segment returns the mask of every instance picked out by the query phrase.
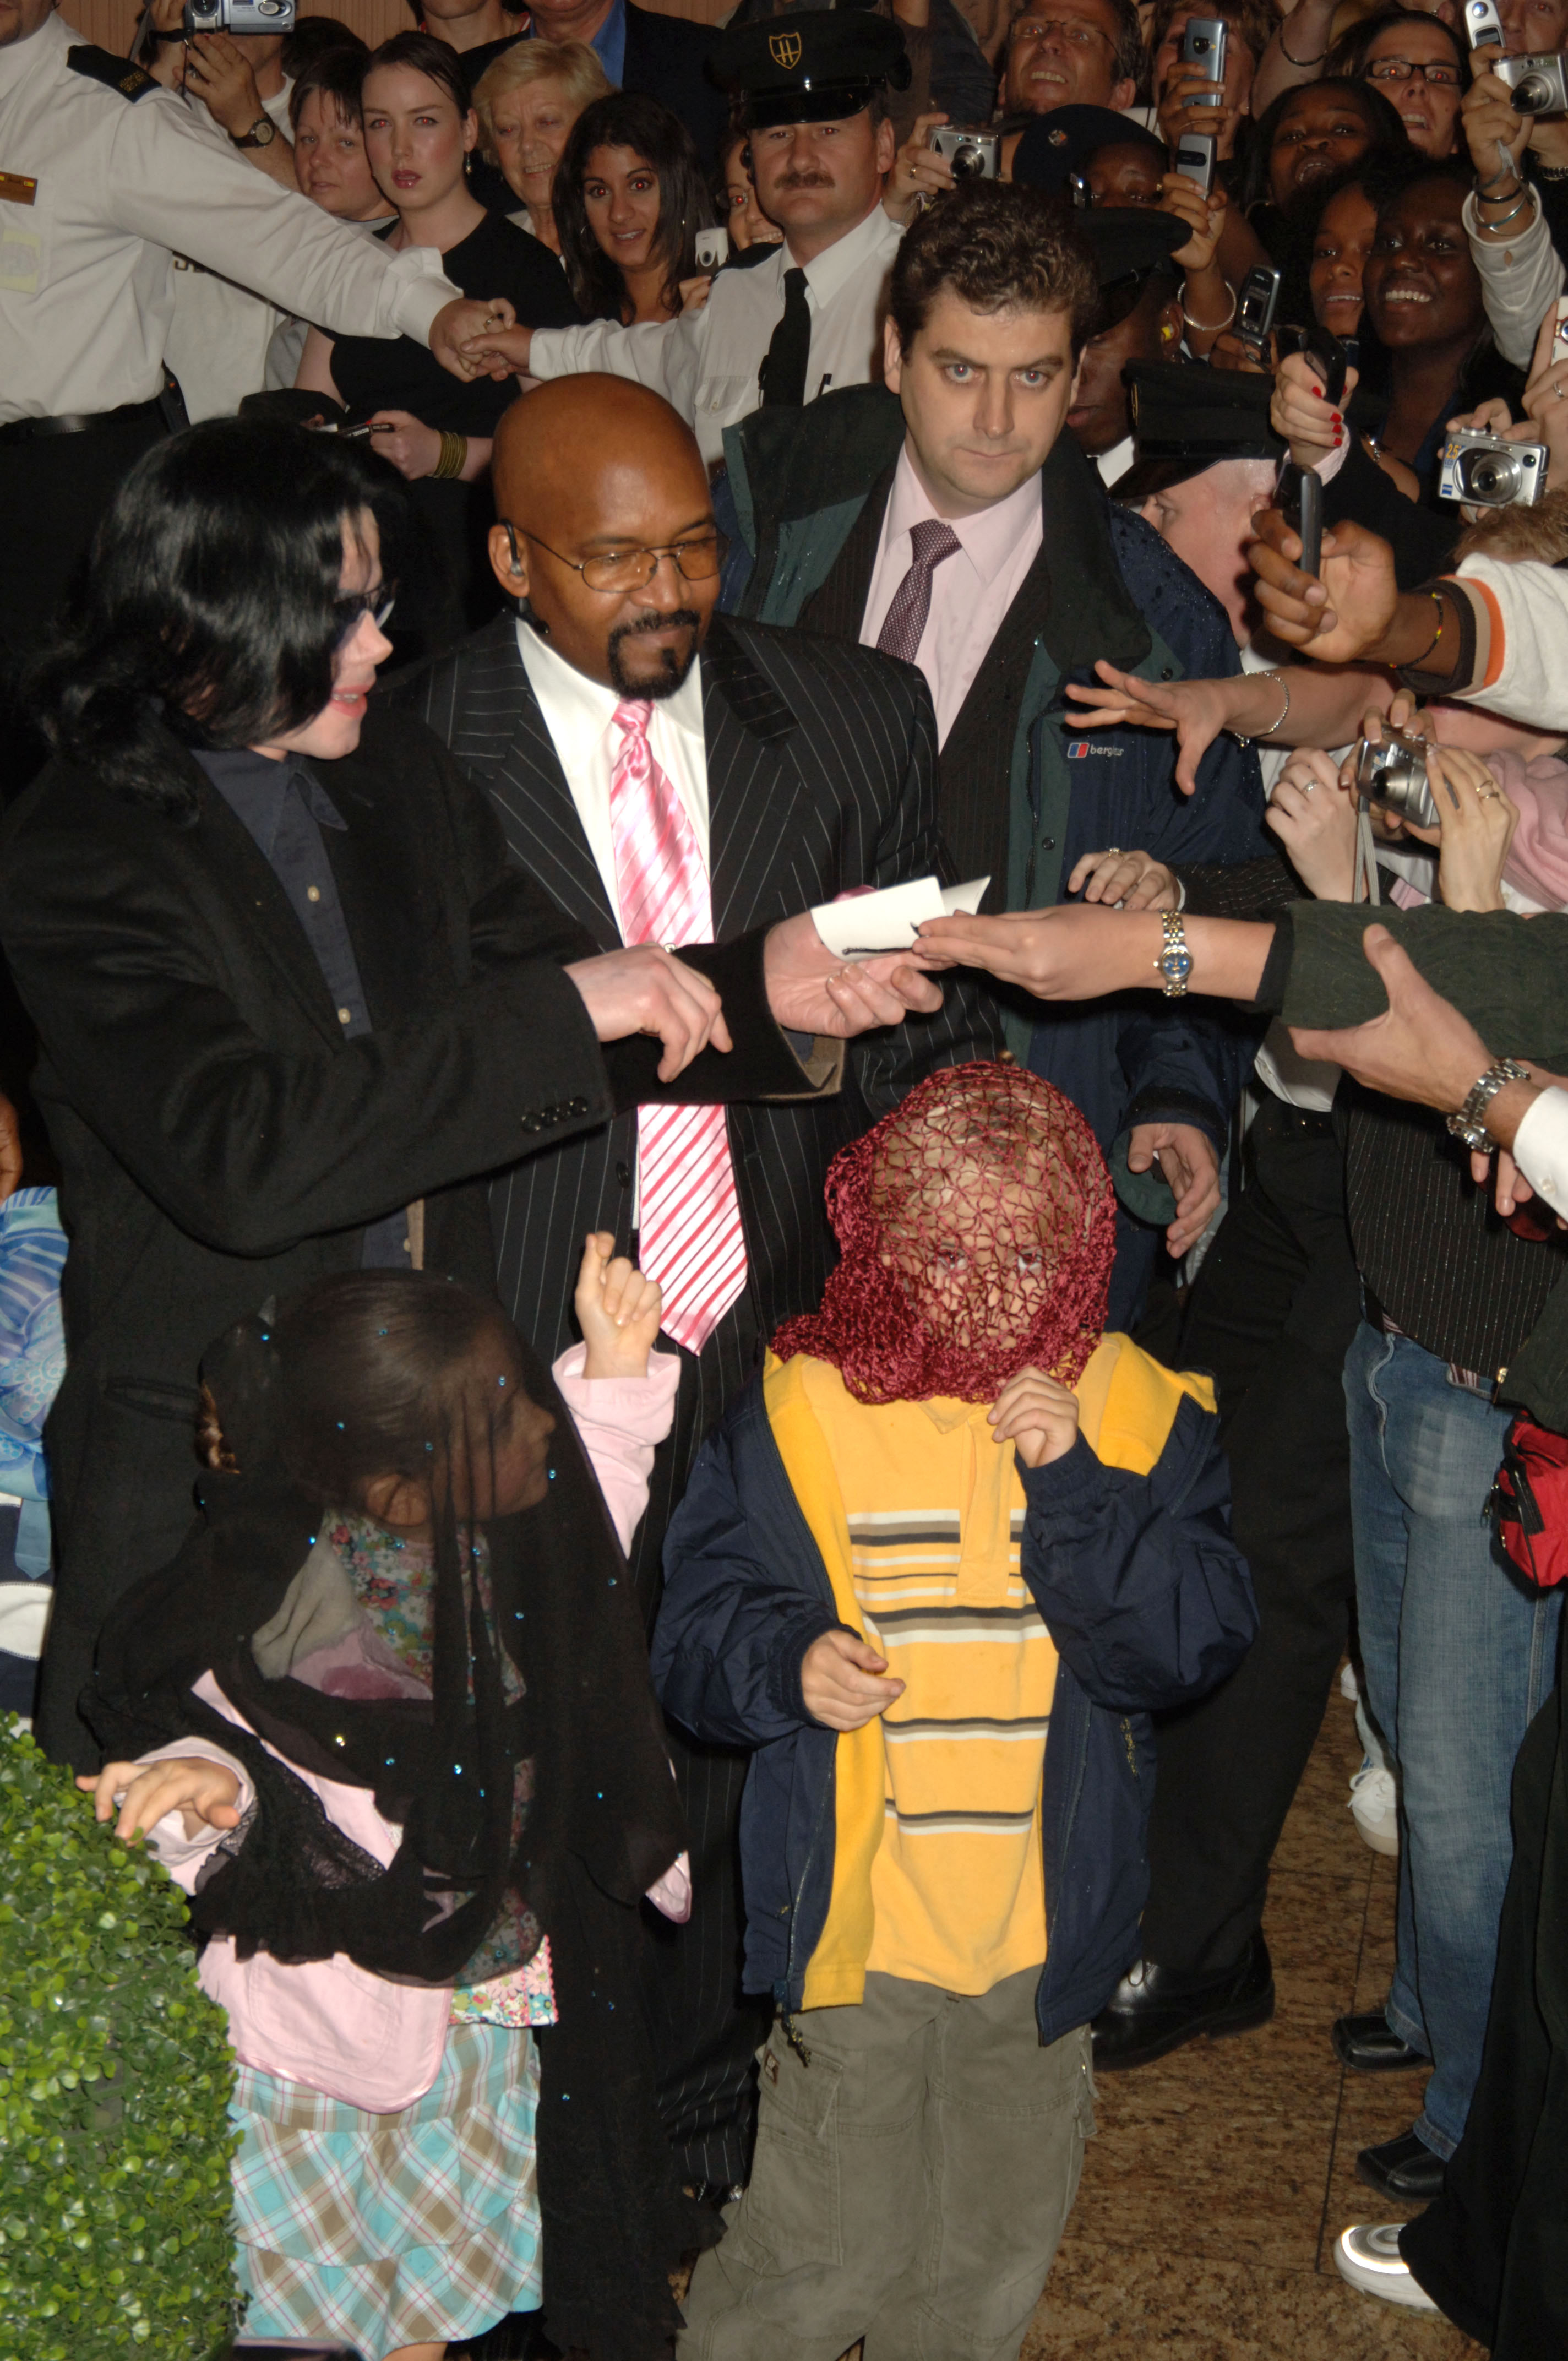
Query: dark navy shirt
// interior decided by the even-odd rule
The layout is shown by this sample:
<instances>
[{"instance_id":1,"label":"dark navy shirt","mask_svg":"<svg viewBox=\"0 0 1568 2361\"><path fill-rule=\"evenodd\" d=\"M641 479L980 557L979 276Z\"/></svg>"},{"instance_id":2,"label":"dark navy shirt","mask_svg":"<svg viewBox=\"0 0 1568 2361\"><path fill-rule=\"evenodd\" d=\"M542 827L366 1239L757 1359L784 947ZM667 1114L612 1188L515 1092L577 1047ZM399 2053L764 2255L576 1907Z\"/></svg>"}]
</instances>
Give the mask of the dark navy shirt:
<instances>
[{"instance_id":1,"label":"dark navy shirt","mask_svg":"<svg viewBox=\"0 0 1568 2361\"><path fill-rule=\"evenodd\" d=\"M286 756L279 761L247 749L236 751L198 751L195 757L209 780L249 833L280 882L316 959L345 1039L356 1038L372 1029L356 961L322 831L323 828L346 834L346 825L304 759ZM364 1268L410 1268L409 1224L405 1208L366 1225L361 1261Z\"/></svg>"}]
</instances>

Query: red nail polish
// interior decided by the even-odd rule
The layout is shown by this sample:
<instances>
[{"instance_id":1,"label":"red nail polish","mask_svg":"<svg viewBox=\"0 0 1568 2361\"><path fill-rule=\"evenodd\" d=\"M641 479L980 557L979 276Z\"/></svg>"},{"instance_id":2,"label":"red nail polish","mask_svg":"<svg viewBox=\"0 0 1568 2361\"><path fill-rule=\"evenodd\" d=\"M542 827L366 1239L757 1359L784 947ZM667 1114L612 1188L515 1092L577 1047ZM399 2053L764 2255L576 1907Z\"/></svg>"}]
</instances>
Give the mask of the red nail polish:
<instances>
[{"instance_id":1,"label":"red nail polish","mask_svg":"<svg viewBox=\"0 0 1568 2361\"><path fill-rule=\"evenodd\" d=\"M1322 390L1321 386L1313 385L1312 391L1315 398L1322 398Z\"/></svg>"},{"instance_id":2,"label":"red nail polish","mask_svg":"<svg viewBox=\"0 0 1568 2361\"><path fill-rule=\"evenodd\" d=\"M1333 422L1336 426L1342 425L1343 422L1342 413L1336 411L1332 413Z\"/></svg>"}]
</instances>

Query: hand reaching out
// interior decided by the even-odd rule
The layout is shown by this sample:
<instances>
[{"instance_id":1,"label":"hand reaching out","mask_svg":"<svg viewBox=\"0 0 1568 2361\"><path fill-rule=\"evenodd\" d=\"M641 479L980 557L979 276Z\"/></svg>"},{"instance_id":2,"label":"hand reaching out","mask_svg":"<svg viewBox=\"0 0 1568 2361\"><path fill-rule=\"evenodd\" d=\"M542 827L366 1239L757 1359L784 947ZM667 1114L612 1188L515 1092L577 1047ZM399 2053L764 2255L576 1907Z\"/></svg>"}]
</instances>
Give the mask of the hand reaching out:
<instances>
[{"instance_id":1,"label":"hand reaching out","mask_svg":"<svg viewBox=\"0 0 1568 2361\"><path fill-rule=\"evenodd\" d=\"M942 1006L942 994L912 952L892 952L861 961L843 962L824 945L807 910L771 928L764 947L764 972L770 1008L777 1023L786 1029L837 1038L852 1038L869 1030L902 1023L911 1011L928 1014Z\"/></svg>"},{"instance_id":2,"label":"hand reaching out","mask_svg":"<svg viewBox=\"0 0 1568 2361\"><path fill-rule=\"evenodd\" d=\"M1174 910L1179 906L1180 888L1172 870L1141 851L1124 851L1113 848L1103 852L1083 854L1068 879L1068 894L1080 894L1086 903L1101 903L1119 908Z\"/></svg>"},{"instance_id":3,"label":"hand reaching out","mask_svg":"<svg viewBox=\"0 0 1568 2361\"><path fill-rule=\"evenodd\" d=\"M229 1767L201 1757L170 1759L148 1765L124 1762L110 1763L97 1774L78 1775L76 1786L94 1796L94 1817L101 1824L115 1815L120 1798L115 1834L127 1841L150 1829L170 1812L181 1808L185 1836L192 1839L206 1827L226 1831L238 1825L239 1780Z\"/></svg>"},{"instance_id":4,"label":"hand reaching out","mask_svg":"<svg viewBox=\"0 0 1568 2361\"><path fill-rule=\"evenodd\" d=\"M1312 468L1342 443L1345 431L1343 409L1329 402L1322 392L1319 363L1308 354L1288 354L1277 366L1269 419L1275 432L1289 444L1291 459L1299 468ZM1343 400L1346 404L1359 377L1354 369L1347 369Z\"/></svg>"},{"instance_id":5,"label":"hand reaching out","mask_svg":"<svg viewBox=\"0 0 1568 2361\"><path fill-rule=\"evenodd\" d=\"M988 1414L997 1442L1013 1441L1018 1459L1032 1469L1065 1457L1072 1449L1080 1430L1078 1397L1058 1380L1032 1367L1023 1370L1005 1386Z\"/></svg>"},{"instance_id":6,"label":"hand reaching out","mask_svg":"<svg viewBox=\"0 0 1568 2361\"><path fill-rule=\"evenodd\" d=\"M806 1653L801 1670L802 1697L814 1720L831 1730L846 1732L860 1729L891 1707L904 1692L905 1682L887 1676L887 1660L866 1642L837 1627L820 1635Z\"/></svg>"},{"instance_id":7,"label":"hand reaching out","mask_svg":"<svg viewBox=\"0 0 1568 2361\"><path fill-rule=\"evenodd\" d=\"M1135 1126L1131 1132L1127 1158L1129 1170L1140 1174L1157 1164L1176 1199L1176 1213L1166 1233L1167 1250L1175 1257L1184 1254L1202 1234L1221 1201L1217 1151L1206 1133L1191 1124L1149 1123Z\"/></svg>"},{"instance_id":8,"label":"hand reaching out","mask_svg":"<svg viewBox=\"0 0 1568 2361\"><path fill-rule=\"evenodd\" d=\"M661 1290L626 1257L614 1256L614 1235L608 1231L587 1235L573 1302L587 1347L583 1375L590 1379L647 1377L649 1357L658 1333L662 1308Z\"/></svg>"}]
</instances>

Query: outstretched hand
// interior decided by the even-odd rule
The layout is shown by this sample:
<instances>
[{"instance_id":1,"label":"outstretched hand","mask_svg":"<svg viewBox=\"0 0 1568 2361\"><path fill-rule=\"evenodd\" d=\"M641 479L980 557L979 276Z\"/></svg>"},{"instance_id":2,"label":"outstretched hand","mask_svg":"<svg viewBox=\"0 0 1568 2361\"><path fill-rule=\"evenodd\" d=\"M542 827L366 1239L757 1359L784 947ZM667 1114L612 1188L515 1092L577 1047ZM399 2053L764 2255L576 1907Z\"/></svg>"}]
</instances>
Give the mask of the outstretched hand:
<instances>
[{"instance_id":1,"label":"outstretched hand","mask_svg":"<svg viewBox=\"0 0 1568 2361\"><path fill-rule=\"evenodd\" d=\"M932 1014L942 1006L943 994L913 952L896 952L850 963L840 960L824 945L808 911L798 913L771 928L764 946L764 973L770 1008L777 1023L785 1029L836 1038L851 1038L874 1028L900 1025L910 1013Z\"/></svg>"},{"instance_id":2,"label":"outstretched hand","mask_svg":"<svg viewBox=\"0 0 1568 2361\"><path fill-rule=\"evenodd\" d=\"M1373 923L1363 934L1364 953L1381 979L1389 1000L1385 1013L1356 1027L1329 1029L1290 1027L1293 1044L1303 1058L1336 1062L1368 1088L1450 1114L1461 1107L1472 1086L1492 1062L1492 1054L1468 1020L1430 985L1387 928Z\"/></svg>"},{"instance_id":3,"label":"outstretched hand","mask_svg":"<svg viewBox=\"0 0 1568 2361\"><path fill-rule=\"evenodd\" d=\"M1364 526L1345 522L1322 536L1321 579L1300 572L1297 562L1303 552L1299 537L1278 510L1269 509L1254 517L1255 534L1247 552L1257 583L1256 596L1276 638L1324 663L1348 663L1376 651L1394 620L1398 600L1393 550L1387 543Z\"/></svg>"},{"instance_id":4,"label":"outstretched hand","mask_svg":"<svg viewBox=\"0 0 1568 2361\"><path fill-rule=\"evenodd\" d=\"M1175 730L1178 741L1176 784L1186 796L1196 792L1198 765L1211 744L1229 724L1229 681L1198 680L1164 683L1145 681L1100 659L1094 667L1103 687L1068 681L1065 692L1080 709L1069 717L1076 727L1086 729L1130 726Z\"/></svg>"}]
</instances>

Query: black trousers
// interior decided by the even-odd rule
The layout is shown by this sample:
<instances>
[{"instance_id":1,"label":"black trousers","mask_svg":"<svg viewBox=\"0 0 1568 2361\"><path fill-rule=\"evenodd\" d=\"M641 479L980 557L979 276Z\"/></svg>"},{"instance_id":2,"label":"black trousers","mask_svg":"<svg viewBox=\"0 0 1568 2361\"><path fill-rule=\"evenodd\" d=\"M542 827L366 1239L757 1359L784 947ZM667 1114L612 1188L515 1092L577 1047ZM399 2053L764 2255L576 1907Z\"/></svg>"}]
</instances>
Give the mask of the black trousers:
<instances>
[{"instance_id":1,"label":"black trousers","mask_svg":"<svg viewBox=\"0 0 1568 2361\"><path fill-rule=\"evenodd\" d=\"M156 417L139 418L89 433L0 445L0 799L10 799L40 766L47 750L20 711L16 693L21 673L71 589L101 515L137 459L165 436L164 423Z\"/></svg>"},{"instance_id":2,"label":"black trousers","mask_svg":"<svg viewBox=\"0 0 1568 2361\"><path fill-rule=\"evenodd\" d=\"M751 1755L703 1744L671 1722L666 1736L687 1823L693 1883L693 1916L680 1927L646 1905L648 2001L659 2048L661 2115L687 2181L735 2185L749 2180L756 2109L755 2056L773 2021L772 2001L741 1992L743 1920L738 1816ZM759 1363L760 1323L745 1297L718 1324L698 1357L681 1349L681 1378L672 1433L656 1452L648 1508L634 1541L630 1569L650 1626L662 1592L663 1540L703 1441ZM679 1349L661 1335L660 1350Z\"/></svg>"},{"instance_id":3,"label":"black trousers","mask_svg":"<svg viewBox=\"0 0 1568 2361\"><path fill-rule=\"evenodd\" d=\"M1151 1890L1144 1918L1144 1956L1175 1971L1220 1971L1237 1959L1261 1922L1271 1854L1321 1725L1329 1688L1344 1645L1354 1583L1343 1365L1361 1309L1343 1205L1343 1160L1327 1117L1298 1112L1268 1095L1247 1137L1246 1184L1230 1210L1200 1271L1181 1335L1181 1365L1213 1373L1233 1483L1234 1534L1252 1565L1261 1630L1244 1663L1215 1693L1158 1722L1158 1768L1149 1835Z\"/></svg>"},{"instance_id":4,"label":"black trousers","mask_svg":"<svg viewBox=\"0 0 1568 2361\"><path fill-rule=\"evenodd\" d=\"M1401 2234L1400 2249L1418 2279L1447 2315L1500 2361L1537 2361L1568 2353L1568 1767L1561 1685L1530 1726L1518 1758L1511 1794L1515 1855L1502 1910L1497 1954L1482 2064L1464 2135L1448 2165L1441 2197Z\"/></svg>"}]
</instances>

